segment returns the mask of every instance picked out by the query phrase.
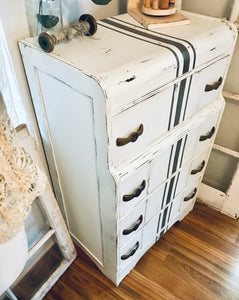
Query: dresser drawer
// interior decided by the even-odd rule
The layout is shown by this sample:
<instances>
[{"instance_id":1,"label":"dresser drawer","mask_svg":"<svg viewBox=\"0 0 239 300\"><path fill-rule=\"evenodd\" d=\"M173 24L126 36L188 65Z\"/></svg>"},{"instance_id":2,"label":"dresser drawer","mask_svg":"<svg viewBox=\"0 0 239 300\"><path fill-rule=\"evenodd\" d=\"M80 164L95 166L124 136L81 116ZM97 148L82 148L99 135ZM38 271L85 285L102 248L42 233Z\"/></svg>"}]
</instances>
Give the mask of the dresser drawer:
<instances>
[{"instance_id":1,"label":"dresser drawer","mask_svg":"<svg viewBox=\"0 0 239 300\"><path fill-rule=\"evenodd\" d=\"M119 267L120 271L121 271L129 265L138 260L138 258L141 254L142 244L142 229L139 233L135 234L133 238L119 249L119 261L118 259Z\"/></svg>"},{"instance_id":2,"label":"dresser drawer","mask_svg":"<svg viewBox=\"0 0 239 300\"><path fill-rule=\"evenodd\" d=\"M201 176L189 186L180 194L174 199L170 205L170 213L167 226L167 231L174 224L178 221L180 221L192 210L195 203L198 192L198 187L202 178L202 176Z\"/></svg>"},{"instance_id":3,"label":"dresser drawer","mask_svg":"<svg viewBox=\"0 0 239 300\"><path fill-rule=\"evenodd\" d=\"M200 176L200 177L204 174L208 160L211 149L211 147L208 147L206 150L201 153L191 162L187 179L187 186L191 186L196 179Z\"/></svg>"},{"instance_id":4,"label":"dresser drawer","mask_svg":"<svg viewBox=\"0 0 239 300\"><path fill-rule=\"evenodd\" d=\"M121 220L119 224L119 245L121 246L126 243L135 235L142 229L145 223L145 219L146 201L143 201L140 203L122 219Z\"/></svg>"},{"instance_id":5,"label":"dresser drawer","mask_svg":"<svg viewBox=\"0 0 239 300\"><path fill-rule=\"evenodd\" d=\"M224 79L225 73L229 59L229 57L224 57L226 58L221 59L206 67L197 72L192 76L192 80L189 92L188 102L184 117L185 119L191 115L209 104L217 98L222 88Z\"/></svg>"},{"instance_id":6,"label":"dresser drawer","mask_svg":"<svg viewBox=\"0 0 239 300\"><path fill-rule=\"evenodd\" d=\"M159 215L157 215L147 224L146 224L140 232L134 235L130 241L126 244L121 247L119 253L119 257L120 269L122 273L129 273L132 268L137 262L144 253L155 243L157 234L158 223L159 219Z\"/></svg>"},{"instance_id":7,"label":"dresser drawer","mask_svg":"<svg viewBox=\"0 0 239 300\"><path fill-rule=\"evenodd\" d=\"M150 176L148 186L148 192L150 193L154 191L160 184L175 173L177 172L177 170L183 166L189 161L196 157L201 153L205 151L211 145L214 140L217 126L221 111L215 110L208 117L206 121L202 118L202 121L194 127L182 138L162 151L159 155L150 162L150 169L149 167Z\"/></svg>"},{"instance_id":8,"label":"dresser drawer","mask_svg":"<svg viewBox=\"0 0 239 300\"><path fill-rule=\"evenodd\" d=\"M215 110L208 117L206 121L204 119L200 124L200 125L195 128L189 133L188 137L191 141L191 142L194 146L195 147L193 151L195 156L202 152L203 151L209 146L212 144L215 138L217 129L218 127L219 118L221 113L221 111Z\"/></svg>"},{"instance_id":9,"label":"dresser drawer","mask_svg":"<svg viewBox=\"0 0 239 300\"><path fill-rule=\"evenodd\" d=\"M120 205L119 206L119 210L118 214L120 219L131 211L140 201L146 197L148 188L149 168L149 164L144 164L143 166L135 170L135 171L132 175L128 176L126 180L121 181L118 185L117 192L118 201Z\"/></svg>"},{"instance_id":10,"label":"dresser drawer","mask_svg":"<svg viewBox=\"0 0 239 300\"><path fill-rule=\"evenodd\" d=\"M162 209L166 206L180 193L187 187L185 186L190 186L194 184L195 180L202 176L209 156L210 148L208 148L187 164L168 180L164 183L160 185L158 189L151 193L147 200L147 206L146 211L145 222L147 222L156 214Z\"/></svg>"},{"instance_id":11,"label":"dresser drawer","mask_svg":"<svg viewBox=\"0 0 239 300\"><path fill-rule=\"evenodd\" d=\"M131 158L142 151L151 143L199 110L216 100L220 92L224 74L227 66L227 57L216 62L168 88L119 114L112 119L111 145L112 149L111 154L113 165L117 166L121 163Z\"/></svg>"},{"instance_id":12,"label":"dresser drawer","mask_svg":"<svg viewBox=\"0 0 239 300\"><path fill-rule=\"evenodd\" d=\"M159 214L158 214L148 222L145 226L142 231L142 247L143 251L146 251L155 243L156 239L157 232L159 219Z\"/></svg>"},{"instance_id":13,"label":"dresser drawer","mask_svg":"<svg viewBox=\"0 0 239 300\"><path fill-rule=\"evenodd\" d=\"M153 141L168 131L171 103L173 95L173 86L144 101L121 113L113 118L112 123L112 138L111 142L112 148L112 154L113 165L117 166L121 163L142 151Z\"/></svg>"},{"instance_id":14,"label":"dresser drawer","mask_svg":"<svg viewBox=\"0 0 239 300\"><path fill-rule=\"evenodd\" d=\"M120 219L130 211L142 200L152 194L152 198L162 199L165 193L162 205L156 201L158 207L163 206L170 202L182 189L187 184L189 184L204 171L210 146L214 139L218 121L220 114L220 110L214 110L208 117L206 123L204 119L194 127L182 138L173 144L162 149L154 159L147 161L138 168L129 176L126 175L117 185L117 194L119 205L119 211L118 211ZM151 211L155 211L154 204ZM147 213L146 218L147 219L149 218ZM194 170L193 174L190 173Z\"/></svg>"}]
</instances>

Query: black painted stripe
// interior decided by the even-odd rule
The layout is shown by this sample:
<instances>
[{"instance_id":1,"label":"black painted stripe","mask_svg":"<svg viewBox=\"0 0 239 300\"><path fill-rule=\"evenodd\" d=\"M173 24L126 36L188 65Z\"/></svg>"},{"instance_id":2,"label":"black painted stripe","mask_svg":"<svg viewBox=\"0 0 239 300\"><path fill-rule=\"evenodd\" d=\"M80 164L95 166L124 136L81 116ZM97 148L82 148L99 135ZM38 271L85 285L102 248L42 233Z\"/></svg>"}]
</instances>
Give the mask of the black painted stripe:
<instances>
[{"instance_id":1,"label":"black painted stripe","mask_svg":"<svg viewBox=\"0 0 239 300\"><path fill-rule=\"evenodd\" d=\"M174 147L174 143L171 147L171 150L169 160L167 174L167 178L168 178L170 173L168 172L170 172L170 168L172 159L172 155Z\"/></svg>"},{"instance_id":2,"label":"black painted stripe","mask_svg":"<svg viewBox=\"0 0 239 300\"><path fill-rule=\"evenodd\" d=\"M168 208L167 206L164 210L163 215L162 224L161 228L164 228L166 223L166 219L168 210Z\"/></svg>"},{"instance_id":3,"label":"black painted stripe","mask_svg":"<svg viewBox=\"0 0 239 300\"><path fill-rule=\"evenodd\" d=\"M167 196L166 205L170 202L172 198L171 197L174 183L175 179L175 176L172 177L174 178L171 178L169 187Z\"/></svg>"},{"instance_id":4,"label":"black painted stripe","mask_svg":"<svg viewBox=\"0 0 239 300\"><path fill-rule=\"evenodd\" d=\"M173 165L172 174L178 169L178 163L180 151L182 143L182 140L184 139L180 139L177 143L174 159ZM177 175L173 176L174 177L170 179L170 181L167 197L166 204L168 204L172 199L172 194L173 188L175 181L175 176Z\"/></svg>"},{"instance_id":5,"label":"black painted stripe","mask_svg":"<svg viewBox=\"0 0 239 300\"><path fill-rule=\"evenodd\" d=\"M123 30L146 37L156 41L162 42L176 47L180 51L182 55L184 60L183 73L183 74L189 71L190 57L188 49L182 44L178 42L165 38L161 36L157 36L149 33L150 32L144 32L140 30L135 29L130 27L108 19L105 19L101 21L110 25L115 26ZM161 46L161 44L158 45Z\"/></svg>"},{"instance_id":6,"label":"black painted stripe","mask_svg":"<svg viewBox=\"0 0 239 300\"><path fill-rule=\"evenodd\" d=\"M180 171L177 176L177 178L174 190L173 197L174 198L175 198L176 194L177 187L180 175Z\"/></svg>"},{"instance_id":7,"label":"black painted stripe","mask_svg":"<svg viewBox=\"0 0 239 300\"><path fill-rule=\"evenodd\" d=\"M183 115L183 121L185 118L185 116L187 108L189 96L191 88L192 80L193 75L190 76L190 81L187 93L186 101Z\"/></svg>"},{"instance_id":8,"label":"black painted stripe","mask_svg":"<svg viewBox=\"0 0 239 300\"><path fill-rule=\"evenodd\" d=\"M187 141L188 135L187 135L183 138L185 138L183 147L182 154L180 162L180 168L181 168L183 160L185 149Z\"/></svg>"},{"instance_id":9,"label":"black painted stripe","mask_svg":"<svg viewBox=\"0 0 239 300\"><path fill-rule=\"evenodd\" d=\"M146 40L137 36L131 35L111 27L104 26L103 24L97 23L99 25L103 27L116 32L130 37L148 43L168 49L174 56L176 60L177 64L176 78L179 74L179 59L176 53L173 49L169 47L158 43L159 42L154 42ZM106 19L105 20L101 20L102 23L104 21L108 19ZM114 25L117 26L117 25L118 24Z\"/></svg>"},{"instance_id":10,"label":"black painted stripe","mask_svg":"<svg viewBox=\"0 0 239 300\"><path fill-rule=\"evenodd\" d=\"M164 231L163 229L160 233L159 239L160 238L163 236L164 232Z\"/></svg>"},{"instance_id":11,"label":"black painted stripe","mask_svg":"<svg viewBox=\"0 0 239 300\"><path fill-rule=\"evenodd\" d=\"M162 210L164 206L165 197L167 188L167 186L168 182L167 184L166 182L164 189L163 197L161 207Z\"/></svg>"},{"instance_id":12,"label":"black painted stripe","mask_svg":"<svg viewBox=\"0 0 239 300\"><path fill-rule=\"evenodd\" d=\"M170 208L168 217L167 224L169 222L172 210L173 202L172 202L170 206Z\"/></svg>"},{"instance_id":13,"label":"black painted stripe","mask_svg":"<svg viewBox=\"0 0 239 300\"><path fill-rule=\"evenodd\" d=\"M178 125L180 121L180 117L182 108L183 101L185 90L185 89L187 78L186 78L180 82L180 86L178 100L177 104L175 117L174 122L174 126Z\"/></svg>"},{"instance_id":14,"label":"black painted stripe","mask_svg":"<svg viewBox=\"0 0 239 300\"><path fill-rule=\"evenodd\" d=\"M160 222L161 218L161 214L159 214L159 216L157 228L157 234L159 231Z\"/></svg>"},{"instance_id":15,"label":"black painted stripe","mask_svg":"<svg viewBox=\"0 0 239 300\"><path fill-rule=\"evenodd\" d=\"M180 139L177 143L175 154L173 166L172 175L177 169L178 164L180 149L181 149L182 141L184 139Z\"/></svg>"},{"instance_id":16,"label":"black painted stripe","mask_svg":"<svg viewBox=\"0 0 239 300\"><path fill-rule=\"evenodd\" d=\"M172 155L174 147L174 143L171 147L171 148L169 159L168 166L167 175L167 179L169 176L170 172L170 168L172 160ZM163 196L162 200L161 209L164 207L164 204L166 192L168 183L166 182L165 184Z\"/></svg>"},{"instance_id":17,"label":"black painted stripe","mask_svg":"<svg viewBox=\"0 0 239 300\"><path fill-rule=\"evenodd\" d=\"M168 125L168 131L169 131L171 127L171 123L172 115L174 104L175 94L177 86L175 83L174 86L173 93L171 103L170 113Z\"/></svg>"},{"instance_id":18,"label":"black painted stripe","mask_svg":"<svg viewBox=\"0 0 239 300\"><path fill-rule=\"evenodd\" d=\"M151 29L150 31L154 32L156 34L167 37L181 41L182 41L186 43L190 46L192 50L194 55L193 56L193 68L195 67L196 61L196 51L192 43L187 40L177 37L165 34ZM111 18L126 24L130 24L128 25L134 26L134 28L138 28L142 30L148 30L143 27L139 26L138 26L124 20L119 19L115 17L111 17Z\"/></svg>"},{"instance_id":19,"label":"black painted stripe","mask_svg":"<svg viewBox=\"0 0 239 300\"><path fill-rule=\"evenodd\" d=\"M188 136L187 134L184 138L184 140L185 138L182 152L179 168L183 167L182 166L183 158L184 156L185 148L187 141ZM176 194L177 187L180 175L180 171L177 176L177 178L174 191L173 198L175 198Z\"/></svg>"}]
</instances>

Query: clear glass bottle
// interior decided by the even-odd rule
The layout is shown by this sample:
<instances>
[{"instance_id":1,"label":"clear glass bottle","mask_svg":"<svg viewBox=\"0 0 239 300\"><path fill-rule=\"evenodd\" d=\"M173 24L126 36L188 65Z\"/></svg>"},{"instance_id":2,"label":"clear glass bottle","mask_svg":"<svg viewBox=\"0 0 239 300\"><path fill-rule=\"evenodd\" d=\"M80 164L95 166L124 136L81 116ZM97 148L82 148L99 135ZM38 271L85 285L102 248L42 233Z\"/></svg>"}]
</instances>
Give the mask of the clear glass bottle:
<instances>
[{"instance_id":1,"label":"clear glass bottle","mask_svg":"<svg viewBox=\"0 0 239 300\"><path fill-rule=\"evenodd\" d=\"M39 35L42 32L46 31L50 29L58 29L62 27L62 11L61 0L26 0L26 11L29 27L30 35L33 36Z\"/></svg>"}]
</instances>

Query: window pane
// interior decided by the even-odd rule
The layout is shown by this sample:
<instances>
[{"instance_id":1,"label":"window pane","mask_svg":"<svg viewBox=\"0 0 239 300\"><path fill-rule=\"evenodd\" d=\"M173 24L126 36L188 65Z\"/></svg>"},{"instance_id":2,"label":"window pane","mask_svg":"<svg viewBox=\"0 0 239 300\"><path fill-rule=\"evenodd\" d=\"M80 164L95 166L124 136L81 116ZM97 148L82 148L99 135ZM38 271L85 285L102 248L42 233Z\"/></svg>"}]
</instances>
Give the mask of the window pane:
<instances>
[{"instance_id":1,"label":"window pane","mask_svg":"<svg viewBox=\"0 0 239 300\"><path fill-rule=\"evenodd\" d=\"M22 274L19 279L15 282L11 288L13 292L19 300L23 300L30 299L48 279L61 263L63 261L63 257L60 251L58 246L53 238L52 238L45 244L41 247L32 259L28 261Z\"/></svg>"}]
</instances>

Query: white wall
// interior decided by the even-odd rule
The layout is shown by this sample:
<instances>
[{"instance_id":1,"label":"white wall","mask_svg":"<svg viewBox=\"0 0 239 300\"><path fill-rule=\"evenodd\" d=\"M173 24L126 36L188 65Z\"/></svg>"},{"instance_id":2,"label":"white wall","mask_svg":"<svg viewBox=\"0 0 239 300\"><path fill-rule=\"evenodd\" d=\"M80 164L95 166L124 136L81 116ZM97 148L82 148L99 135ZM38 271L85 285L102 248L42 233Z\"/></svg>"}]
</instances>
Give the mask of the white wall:
<instances>
[{"instance_id":1,"label":"white wall","mask_svg":"<svg viewBox=\"0 0 239 300\"><path fill-rule=\"evenodd\" d=\"M233 0L184 0L182 2L182 9L195 12L206 15L223 18L229 18L230 12L233 4Z\"/></svg>"}]
</instances>

